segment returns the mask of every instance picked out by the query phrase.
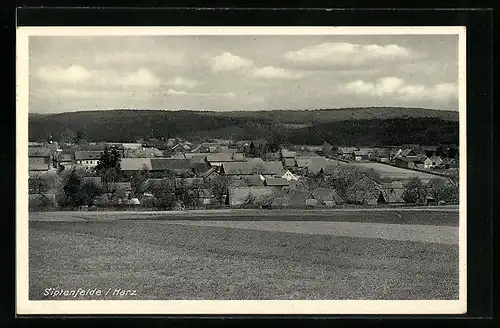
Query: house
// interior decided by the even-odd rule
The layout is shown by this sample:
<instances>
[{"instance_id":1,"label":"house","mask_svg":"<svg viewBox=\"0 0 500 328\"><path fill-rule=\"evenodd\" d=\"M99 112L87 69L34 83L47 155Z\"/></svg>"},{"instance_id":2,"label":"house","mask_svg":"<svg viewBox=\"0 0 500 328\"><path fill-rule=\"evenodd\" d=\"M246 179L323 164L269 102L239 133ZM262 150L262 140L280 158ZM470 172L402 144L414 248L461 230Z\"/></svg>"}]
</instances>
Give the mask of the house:
<instances>
[{"instance_id":1,"label":"house","mask_svg":"<svg viewBox=\"0 0 500 328\"><path fill-rule=\"evenodd\" d=\"M228 201L230 206L234 206L243 205L248 198L254 198L258 202L259 198L271 195L275 192L274 188L270 187L264 187L266 186L260 187L233 187L231 186L228 191Z\"/></svg>"},{"instance_id":2,"label":"house","mask_svg":"<svg viewBox=\"0 0 500 328\"><path fill-rule=\"evenodd\" d=\"M315 152L319 152L323 151L323 145L293 145L293 146L289 148L292 148L298 151L304 151Z\"/></svg>"},{"instance_id":3,"label":"house","mask_svg":"<svg viewBox=\"0 0 500 328\"><path fill-rule=\"evenodd\" d=\"M421 146L421 149L427 157L431 157L436 155L438 148L437 146Z\"/></svg>"},{"instance_id":4,"label":"house","mask_svg":"<svg viewBox=\"0 0 500 328\"><path fill-rule=\"evenodd\" d=\"M354 151L355 151L359 149L355 147L340 147L337 152L338 156L346 159L350 159L354 158Z\"/></svg>"},{"instance_id":5,"label":"house","mask_svg":"<svg viewBox=\"0 0 500 328\"><path fill-rule=\"evenodd\" d=\"M175 188L195 189L199 189L203 187L204 181L202 178L175 178L174 182L175 184Z\"/></svg>"},{"instance_id":6,"label":"house","mask_svg":"<svg viewBox=\"0 0 500 328\"><path fill-rule=\"evenodd\" d=\"M418 157L418 155L416 151L412 148L405 148L407 149L403 149L395 156L397 157L401 157L405 158L410 157Z\"/></svg>"},{"instance_id":7,"label":"house","mask_svg":"<svg viewBox=\"0 0 500 328\"><path fill-rule=\"evenodd\" d=\"M220 145L217 143L213 143L205 142L200 145L202 146L206 149L208 149L208 152L212 153L220 151L219 150Z\"/></svg>"},{"instance_id":8,"label":"house","mask_svg":"<svg viewBox=\"0 0 500 328\"><path fill-rule=\"evenodd\" d=\"M278 187L280 188L285 186L289 186L289 181L288 181L285 179L277 177L266 177L264 181L264 185L267 186Z\"/></svg>"},{"instance_id":9,"label":"house","mask_svg":"<svg viewBox=\"0 0 500 328\"><path fill-rule=\"evenodd\" d=\"M122 143L123 149L126 150L134 150L142 148L142 143Z\"/></svg>"},{"instance_id":10,"label":"house","mask_svg":"<svg viewBox=\"0 0 500 328\"><path fill-rule=\"evenodd\" d=\"M267 179L262 176L263 175L257 174L256 174L249 176L245 176L240 179L245 183L245 186L264 186L264 181Z\"/></svg>"},{"instance_id":11,"label":"house","mask_svg":"<svg viewBox=\"0 0 500 328\"><path fill-rule=\"evenodd\" d=\"M47 171L51 169L52 163L52 157L50 149L41 147L29 147L28 150L29 167L29 171Z\"/></svg>"},{"instance_id":12,"label":"house","mask_svg":"<svg viewBox=\"0 0 500 328\"><path fill-rule=\"evenodd\" d=\"M283 166L287 168L291 168L296 167L296 162L295 158L282 158Z\"/></svg>"},{"instance_id":13,"label":"house","mask_svg":"<svg viewBox=\"0 0 500 328\"><path fill-rule=\"evenodd\" d=\"M380 194L381 186L378 182L367 176L364 173L352 186L347 189L347 194L352 202L359 204L375 205L378 204L378 199Z\"/></svg>"},{"instance_id":14,"label":"house","mask_svg":"<svg viewBox=\"0 0 500 328\"><path fill-rule=\"evenodd\" d=\"M299 176L294 174L289 171L291 170L287 170L281 177L281 178L286 180L289 181L297 181L299 178Z\"/></svg>"},{"instance_id":15,"label":"house","mask_svg":"<svg viewBox=\"0 0 500 328\"><path fill-rule=\"evenodd\" d=\"M282 158L295 158L297 155L298 154L294 151L290 151L286 149L281 149L281 150L280 154Z\"/></svg>"},{"instance_id":16,"label":"house","mask_svg":"<svg viewBox=\"0 0 500 328\"><path fill-rule=\"evenodd\" d=\"M156 148L152 147L146 148L148 147L140 147L142 148L124 150L123 157L126 158L146 158L163 157L163 152Z\"/></svg>"},{"instance_id":17,"label":"house","mask_svg":"<svg viewBox=\"0 0 500 328\"><path fill-rule=\"evenodd\" d=\"M202 144L201 144L191 149L191 153L209 153L210 151L210 149Z\"/></svg>"},{"instance_id":18,"label":"house","mask_svg":"<svg viewBox=\"0 0 500 328\"><path fill-rule=\"evenodd\" d=\"M222 164L221 168L220 173L229 177L259 174L266 176L270 176L283 175L284 171L282 163L279 161L265 161L256 159L251 161L241 162L227 162Z\"/></svg>"},{"instance_id":19,"label":"house","mask_svg":"<svg viewBox=\"0 0 500 328\"><path fill-rule=\"evenodd\" d=\"M354 160L356 161L360 161L367 160L369 159L369 155L368 151L364 150L357 150L353 151Z\"/></svg>"},{"instance_id":20,"label":"house","mask_svg":"<svg viewBox=\"0 0 500 328\"><path fill-rule=\"evenodd\" d=\"M209 189L203 188L205 189L200 189L198 192L198 196L199 200L202 205L210 205L215 203L215 197L212 191Z\"/></svg>"},{"instance_id":21,"label":"house","mask_svg":"<svg viewBox=\"0 0 500 328\"><path fill-rule=\"evenodd\" d=\"M309 192L309 191L308 187L304 184L304 182L300 180L296 181L292 180L293 181L290 181L288 189L292 191L295 190L300 191Z\"/></svg>"},{"instance_id":22,"label":"house","mask_svg":"<svg viewBox=\"0 0 500 328\"><path fill-rule=\"evenodd\" d=\"M459 167L459 162L457 159L451 158L449 159L443 159L441 166L442 166L446 169L454 169Z\"/></svg>"},{"instance_id":23,"label":"house","mask_svg":"<svg viewBox=\"0 0 500 328\"><path fill-rule=\"evenodd\" d=\"M170 172L177 176L190 176L194 175L191 159L183 159L161 158L151 158L151 170L150 168L151 174L155 177L161 177Z\"/></svg>"},{"instance_id":24,"label":"house","mask_svg":"<svg viewBox=\"0 0 500 328\"><path fill-rule=\"evenodd\" d=\"M218 172L218 167L210 167L209 169L199 175L200 177L206 181L210 181L220 176Z\"/></svg>"},{"instance_id":25,"label":"house","mask_svg":"<svg viewBox=\"0 0 500 328\"><path fill-rule=\"evenodd\" d=\"M309 191L301 190L289 190L288 194L289 202L288 202L290 207L292 207L301 208L306 206L306 202L310 194L310 192Z\"/></svg>"},{"instance_id":26,"label":"house","mask_svg":"<svg viewBox=\"0 0 500 328\"><path fill-rule=\"evenodd\" d=\"M57 155L57 160L56 160L58 168L65 169L63 168L68 168L74 165L75 164L74 155L74 154L65 153L61 153Z\"/></svg>"},{"instance_id":27,"label":"house","mask_svg":"<svg viewBox=\"0 0 500 328\"><path fill-rule=\"evenodd\" d=\"M121 172L125 174L126 176L130 176L132 173L143 170L147 170L148 171L152 169L151 162L151 158L122 158L120 164L121 168Z\"/></svg>"},{"instance_id":28,"label":"house","mask_svg":"<svg viewBox=\"0 0 500 328\"><path fill-rule=\"evenodd\" d=\"M327 188L317 188L307 197L306 204L310 206L324 206L331 207L345 203L340 196L335 189Z\"/></svg>"},{"instance_id":29,"label":"house","mask_svg":"<svg viewBox=\"0 0 500 328\"><path fill-rule=\"evenodd\" d=\"M245 160L244 154L240 153L218 153L216 154L208 154L206 157L207 164L208 162L210 166L220 166L224 163L231 162L244 162Z\"/></svg>"},{"instance_id":30,"label":"house","mask_svg":"<svg viewBox=\"0 0 500 328\"><path fill-rule=\"evenodd\" d=\"M96 150L96 151L89 150L87 151L76 151L75 154L75 160L77 165L81 165L86 168L88 169L93 168L98 165L101 155L105 152L103 151Z\"/></svg>"},{"instance_id":31,"label":"house","mask_svg":"<svg viewBox=\"0 0 500 328\"><path fill-rule=\"evenodd\" d=\"M401 181L395 181L395 182L384 184L381 187L379 196L378 201L379 204L402 204L406 202L402 198L404 191L404 187Z\"/></svg>"},{"instance_id":32,"label":"house","mask_svg":"<svg viewBox=\"0 0 500 328\"><path fill-rule=\"evenodd\" d=\"M395 160L395 165L396 167L405 168L414 168L414 163L415 159L400 157L396 157Z\"/></svg>"},{"instance_id":33,"label":"house","mask_svg":"<svg viewBox=\"0 0 500 328\"><path fill-rule=\"evenodd\" d=\"M425 169L429 169L434 167L439 166L443 163L443 159L439 156L432 156L430 157L429 157L424 160L424 167Z\"/></svg>"}]
</instances>

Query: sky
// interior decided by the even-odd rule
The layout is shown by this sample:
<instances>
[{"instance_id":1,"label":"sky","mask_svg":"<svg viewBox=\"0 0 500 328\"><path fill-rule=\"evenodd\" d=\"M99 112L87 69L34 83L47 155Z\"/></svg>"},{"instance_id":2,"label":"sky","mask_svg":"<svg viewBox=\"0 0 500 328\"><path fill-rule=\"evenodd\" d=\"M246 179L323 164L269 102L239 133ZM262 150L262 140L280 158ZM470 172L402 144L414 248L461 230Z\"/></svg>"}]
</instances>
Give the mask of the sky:
<instances>
[{"instance_id":1,"label":"sky","mask_svg":"<svg viewBox=\"0 0 500 328\"><path fill-rule=\"evenodd\" d=\"M298 36L204 35L200 36L29 36L29 111L35 113L55 113L86 110L128 108L177 110L181 109L226 111L231 110L309 109L378 106L417 107L444 110L458 110L458 35L322 35Z\"/></svg>"}]
</instances>

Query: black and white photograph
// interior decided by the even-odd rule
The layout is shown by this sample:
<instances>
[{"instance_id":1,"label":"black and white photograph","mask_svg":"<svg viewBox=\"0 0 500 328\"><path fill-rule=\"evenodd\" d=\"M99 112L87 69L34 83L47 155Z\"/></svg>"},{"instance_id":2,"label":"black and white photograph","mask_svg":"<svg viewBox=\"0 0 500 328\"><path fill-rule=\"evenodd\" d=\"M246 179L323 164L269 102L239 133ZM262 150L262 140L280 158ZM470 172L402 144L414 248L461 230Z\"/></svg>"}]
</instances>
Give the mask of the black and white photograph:
<instances>
[{"instance_id":1,"label":"black and white photograph","mask_svg":"<svg viewBox=\"0 0 500 328\"><path fill-rule=\"evenodd\" d=\"M465 128L465 27L313 27L204 27L126 28L18 28L17 51L17 169L17 231L17 286L18 312L35 313L283 313L466 313Z\"/></svg>"}]
</instances>

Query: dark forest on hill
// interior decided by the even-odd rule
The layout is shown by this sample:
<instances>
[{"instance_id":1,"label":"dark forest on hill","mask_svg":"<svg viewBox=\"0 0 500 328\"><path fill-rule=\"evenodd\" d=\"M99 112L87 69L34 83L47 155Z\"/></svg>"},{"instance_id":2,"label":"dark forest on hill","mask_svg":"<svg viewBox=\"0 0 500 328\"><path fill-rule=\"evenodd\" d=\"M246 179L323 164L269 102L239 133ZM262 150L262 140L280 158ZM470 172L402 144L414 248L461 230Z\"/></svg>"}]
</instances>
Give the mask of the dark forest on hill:
<instances>
[{"instance_id":1,"label":"dark forest on hill","mask_svg":"<svg viewBox=\"0 0 500 328\"><path fill-rule=\"evenodd\" d=\"M182 137L195 141L202 141L213 138L240 140L263 138L267 139L279 137L284 143L299 144L322 144L325 140L333 145L359 145L372 146L395 145L408 143L429 144L458 144L459 136L458 120L445 117L458 113L441 111L429 110L426 117L409 117L405 114L400 117L392 117L399 109L385 109L389 114L374 118L373 111L383 111L383 109L353 109L348 113L345 109L343 115L336 113L329 119L325 113L332 112L327 110L310 111L242 112L220 113L216 112L131 110L88 111L47 115L29 115L29 141L43 141L52 136L53 140L71 142L77 137L91 141L134 142L139 139ZM316 116L316 119L301 117L302 115Z\"/></svg>"}]
</instances>

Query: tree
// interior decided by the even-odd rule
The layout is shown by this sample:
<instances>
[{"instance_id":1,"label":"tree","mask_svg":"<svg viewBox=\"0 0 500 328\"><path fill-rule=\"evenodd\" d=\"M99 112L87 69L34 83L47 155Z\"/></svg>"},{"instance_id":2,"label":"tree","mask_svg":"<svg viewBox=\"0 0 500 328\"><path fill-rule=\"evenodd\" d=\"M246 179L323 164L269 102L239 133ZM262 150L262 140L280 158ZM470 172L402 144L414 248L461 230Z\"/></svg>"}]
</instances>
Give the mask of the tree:
<instances>
[{"instance_id":1,"label":"tree","mask_svg":"<svg viewBox=\"0 0 500 328\"><path fill-rule=\"evenodd\" d=\"M144 165L141 170L138 171L133 174L131 178L131 184L132 190L134 195L139 195L141 192L140 188L143 183L148 179L150 175L149 171L145 165Z\"/></svg>"},{"instance_id":2,"label":"tree","mask_svg":"<svg viewBox=\"0 0 500 328\"><path fill-rule=\"evenodd\" d=\"M155 206L160 209L164 209L168 210L173 209L176 203L175 187L173 179L163 179L163 180L156 182L150 187L150 191L155 198Z\"/></svg>"},{"instance_id":3,"label":"tree","mask_svg":"<svg viewBox=\"0 0 500 328\"><path fill-rule=\"evenodd\" d=\"M28 186L29 184L29 190L31 190L35 193L43 193L47 191L48 187L49 187L47 182L39 175L35 175L31 177L29 177Z\"/></svg>"},{"instance_id":4,"label":"tree","mask_svg":"<svg viewBox=\"0 0 500 328\"><path fill-rule=\"evenodd\" d=\"M209 183L209 187L218 203L222 205L225 201L224 196L227 195L228 189L230 182L229 178L225 176L217 176L216 178L212 179Z\"/></svg>"},{"instance_id":5,"label":"tree","mask_svg":"<svg viewBox=\"0 0 500 328\"><path fill-rule=\"evenodd\" d=\"M453 203L458 202L459 198L459 190L458 186L450 181L446 181L445 179L440 179L433 182L427 189L428 195L433 197L436 202L443 201L449 203Z\"/></svg>"},{"instance_id":6,"label":"tree","mask_svg":"<svg viewBox=\"0 0 500 328\"><path fill-rule=\"evenodd\" d=\"M263 195L258 198L257 203L258 204L262 207L267 208L271 208L276 199L278 199L280 195L274 188L271 193L267 193Z\"/></svg>"},{"instance_id":7,"label":"tree","mask_svg":"<svg viewBox=\"0 0 500 328\"><path fill-rule=\"evenodd\" d=\"M97 166L95 167L95 171L102 179L104 183L114 182L118 179L121 169L121 156L117 149L114 146L110 148L106 148L101 156Z\"/></svg>"},{"instance_id":8,"label":"tree","mask_svg":"<svg viewBox=\"0 0 500 328\"><path fill-rule=\"evenodd\" d=\"M64 195L65 193L67 205L74 206L82 205L80 203L80 199L79 194L81 183L81 178L76 174L75 170L72 170L67 178L63 187Z\"/></svg>"},{"instance_id":9,"label":"tree","mask_svg":"<svg viewBox=\"0 0 500 328\"><path fill-rule=\"evenodd\" d=\"M426 196L427 194L426 189L421 180L417 177L413 177L404 184L404 188L402 196L403 200L408 203L415 204L420 204L425 203Z\"/></svg>"}]
</instances>

